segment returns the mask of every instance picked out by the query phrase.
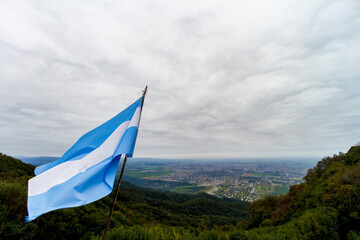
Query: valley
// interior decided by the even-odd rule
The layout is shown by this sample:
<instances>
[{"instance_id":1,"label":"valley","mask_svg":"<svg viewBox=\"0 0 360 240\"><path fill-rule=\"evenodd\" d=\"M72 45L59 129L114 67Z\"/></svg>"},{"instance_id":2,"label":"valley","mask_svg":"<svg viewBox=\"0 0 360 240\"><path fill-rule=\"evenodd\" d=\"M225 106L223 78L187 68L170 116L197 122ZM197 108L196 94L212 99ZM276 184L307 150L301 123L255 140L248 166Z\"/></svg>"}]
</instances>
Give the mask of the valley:
<instances>
[{"instance_id":1,"label":"valley","mask_svg":"<svg viewBox=\"0 0 360 240\"><path fill-rule=\"evenodd\" d=\"M124 174L125 180L141 187L180 193L193 193L204 192L219 197L233 198L249 202L262 198L267 195L276 195L287 194L289 186L300 183L306 174L307 170L315 165L316 159L285 159L228 159L224 160L218 159L199 159L195 160L183 159L170 160L160 159L131 159L127 164L126 170Z\"/></svg>"}]
</instances>

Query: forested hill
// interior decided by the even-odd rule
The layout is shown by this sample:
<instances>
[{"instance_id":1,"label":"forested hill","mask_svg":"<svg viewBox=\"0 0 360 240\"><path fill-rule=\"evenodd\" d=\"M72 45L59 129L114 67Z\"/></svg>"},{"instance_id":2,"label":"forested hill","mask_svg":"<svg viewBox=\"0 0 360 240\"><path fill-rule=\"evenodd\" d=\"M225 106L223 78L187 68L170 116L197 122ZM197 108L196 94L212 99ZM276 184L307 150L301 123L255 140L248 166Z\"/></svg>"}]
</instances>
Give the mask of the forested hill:
<instances>
[{"instance_id":1,"label":"forested hill","mask_svg":"<svg viewBox=\"0 0 360 240\"><path fill-rule=\"evenodd\" d=\"M138 188L127 183L121 190L114 215L108 239L155 239L250 239L347 239L351 240L360 239L360 146L354 146L346 154L342 153L322 159L314 168L308 170L303 183L290 187L289 193L280 197L270 196L252 203L248 208L249 218L245 218L246 203L228 199L219 199L205 194L191 195L168 193ZM32 222L24 224L24 217L26 213L26 197L27 179L31 177L33 167L4 155L0 155L1 170L0 175L0 239L100 239L106 220L112 196L82 207L60 210L45 214Z\"/></svg>"},{"instance_id":2,"label":"forested hill","mask_svg":"<svg viewBox=\"0 0 360 240\"><path fill-rule=\"evenodd\" d=\"M111 229L120 227L128 229L137 228L143 229L156 228L161 231L169 227L176 230L183 228L193 232L199 232L219 226L234 226L242 219L248 216L246 210L249 203L228 199L221 199L205 194L180 194L144 189L134 186L127 182L123 182L114 214ZM27 180L35 175L33 173L34 167L19 160L5 155L0 154L0 239L89 239L101 234L104 228L113 196L106 197L96 202L80 207L54 211L43 215L32 222L25 224L24 220L27 213L26 207L27 193ZM135 233L137 240L136 230L128 230Z\"/></svg>"},{"instance_id":3,"label":"forested hill","mask_svg":"<svg viewBox=\"0 0 360 240\"><path fill-rule=\"evenodd\" d=\"M35 175L33 173L35 167L29 164L26 164L19 160L6 155L0 153L0 179L11 179L16 177L20 177L25 176L23 177Z\"/></svg>"},{"instance_id":4,"label":"forested hill","mask_svg":"<svg viewBox=\"0 0 360 240\"><path fill-rule=\"evenodd\" d=\"M331 157L326 157L317 163L315 167L309 170L307 174L304 178L305 182L291 187L289 193L280 197L268 196L266 198L253 202L249 207L250 219L244 227L248 230L247 235L250 239L360 239L360 146L354 146L346 154L340 153Z\"/></svg>"}]
</instances>

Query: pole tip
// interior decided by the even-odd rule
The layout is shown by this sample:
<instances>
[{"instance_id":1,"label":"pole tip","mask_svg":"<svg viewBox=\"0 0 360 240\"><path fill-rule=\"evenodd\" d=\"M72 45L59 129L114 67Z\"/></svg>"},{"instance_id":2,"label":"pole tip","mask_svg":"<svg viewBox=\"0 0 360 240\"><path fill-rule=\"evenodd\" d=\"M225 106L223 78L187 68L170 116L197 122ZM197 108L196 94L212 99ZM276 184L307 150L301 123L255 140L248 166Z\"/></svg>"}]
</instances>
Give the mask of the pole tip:
<instances>
[{"instance_id":1,"label":"pole tip","mask_svg":"<svg viewBox=\"0 0 360 240\"><path fill-rule=\"evenodd\" d=\"M145 96L147 92L148 86L146 85L145 89L141 92L143 92L143 98Z\"/></svg>"}]
</instances>

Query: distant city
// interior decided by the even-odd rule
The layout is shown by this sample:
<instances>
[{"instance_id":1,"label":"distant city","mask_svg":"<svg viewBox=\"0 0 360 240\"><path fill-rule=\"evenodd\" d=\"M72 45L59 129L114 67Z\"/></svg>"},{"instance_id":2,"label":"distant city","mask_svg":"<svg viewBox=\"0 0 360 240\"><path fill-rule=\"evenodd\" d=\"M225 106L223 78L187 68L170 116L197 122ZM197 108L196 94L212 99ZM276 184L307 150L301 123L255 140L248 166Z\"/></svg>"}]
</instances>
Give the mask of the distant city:
<instances>
[{"instance_id":1,"label":"distant city","mask_svg":"<svg viewBox=\"0 0 360 240\"><path fill-rule=\"evenodd\" d=\"M308 169L312 168L320 159L314 158L264 158L242 159L175 159L133 158L128 160L124 176L124 180L141 187L173 192L180 193L193 193L204 192L219 197L232 198L250 202L268 195L279 195L287 193L290 186L302 182L302 178L306 175ZM21 160L36 166L56 160L56 157L30 157L16 156Z\"/></svg>"},{"instance_id":2,"label":"distant city","mask_svg":"<svg viewBox=\"0 0 360 240\"><path fill-rule=\"evenodd\" d=\"M193 160L180 160L134 159L130 160L124 175L126 180L136 185L161 190L183 193L190 193L205 192L214 196L239 199L245 201L250 202L268 195L279 195L287 193L290 186L301 182L308 169L313 167L319 159L287 159L259 159Z\"/></svg>"}]
</instances>

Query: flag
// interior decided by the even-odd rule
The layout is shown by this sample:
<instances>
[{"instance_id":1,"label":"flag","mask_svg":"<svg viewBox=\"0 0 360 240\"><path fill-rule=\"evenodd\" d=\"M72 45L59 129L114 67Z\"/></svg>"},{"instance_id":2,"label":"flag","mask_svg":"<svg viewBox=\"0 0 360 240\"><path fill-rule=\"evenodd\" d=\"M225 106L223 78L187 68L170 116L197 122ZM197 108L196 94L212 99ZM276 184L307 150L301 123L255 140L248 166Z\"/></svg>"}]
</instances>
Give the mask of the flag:
<instances>
[{"instance_id":1,"label":"flag","mask_svg":"<svg viewBox=\"0 0 360 240\"><path fill-rule=\"evenodd\" d=\"M25 221L31 221L45 213L58 209L81 206L95 201L111 193L119 161L123 153L128 157L132 157L138 131L143 99L142 97L120 113L105 123L82 136L62 157L55 161L35 168L35 177L31 178L28 183L28 199L27 203L28 211L28 215Z\"/></svg>"}]
</instances>

